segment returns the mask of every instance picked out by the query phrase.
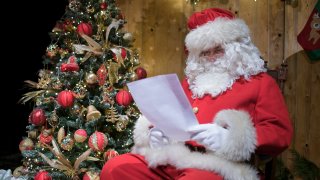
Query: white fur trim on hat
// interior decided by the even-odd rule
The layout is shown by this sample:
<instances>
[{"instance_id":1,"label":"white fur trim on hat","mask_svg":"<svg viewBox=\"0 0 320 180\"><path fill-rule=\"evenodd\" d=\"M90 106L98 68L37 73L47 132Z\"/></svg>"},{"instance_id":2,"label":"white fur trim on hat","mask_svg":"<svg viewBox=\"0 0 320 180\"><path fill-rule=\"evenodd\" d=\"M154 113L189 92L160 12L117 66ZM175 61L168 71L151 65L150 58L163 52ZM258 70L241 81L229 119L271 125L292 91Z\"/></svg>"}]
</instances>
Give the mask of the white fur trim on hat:
<instances>
[{"instance_id":1,"label":"white fur trim on hat","mask_svg":"<svg viewBox=\"0 0 320 180\"><path fill-rule=\"evenodd\" d=\"M218 18L213 21L211 21L192 30L188 33L185 40L185 44L187 48L190 53L198 52L202 52L203 50L207 50L219 44L227 43L249 37L250 32L248 27L243 20L239 19Z\"/></svg>"},{"instance_id":2,"label":"white fur trim on hat","mask_svg":"<svg viewBox=\"0 0 320 180\"><path fill-rule=\"evenodd\" d=\"M169 145L166 145L160 148L150 148L148 144L149 142L149 138L148 136L151 123L142 115L138 120L135 126L134 132L134 136L135 144L133 148L132 152L144 156L150 167L156 167L160 165L166 165L170 164L178 169L191 168L195 168L210 171L217 173L227 180L258 180L257 171L253 167L248 164L241 162L237 162L229 160L226 158L218 156L213 152L199 153L201 152L191 152L188 147L184 146L184 142L175 142L171 141Z\"/></svg>"},{"instance_id":3,"label":"white fur trim on hat","mask_svg":"<svg viewBox=\"0 0 320 180\"><path fill-rule=\"evenodd\" d=\"M254 152L256 148L257 141L256 134L256 130L253 125L253 123L250 116L247 112L243 111L235 110L223 110L218 112L213 122L223 127L227 127L229 134L226 139L226 142L222 144L221 148L216 151L217 155L218 155L227 159L235 161L240 161L249 160Z\"/></svg>"}]
</instances>

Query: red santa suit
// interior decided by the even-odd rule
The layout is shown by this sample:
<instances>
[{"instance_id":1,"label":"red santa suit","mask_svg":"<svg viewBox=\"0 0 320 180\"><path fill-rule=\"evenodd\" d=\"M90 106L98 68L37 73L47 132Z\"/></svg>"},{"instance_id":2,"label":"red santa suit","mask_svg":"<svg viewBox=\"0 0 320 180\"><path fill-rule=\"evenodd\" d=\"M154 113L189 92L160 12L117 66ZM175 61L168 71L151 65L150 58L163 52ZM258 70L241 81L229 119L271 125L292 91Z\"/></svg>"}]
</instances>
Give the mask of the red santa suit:
<instances>
[{"instance_id":1,"label":"red santa suit","mask_svg":"<svg viewBox=\"0 0 320 180\"><path fill-rule=\"evenodd\" d=\"M226 155L232 159L237 159L246 154L246 152L242 152L240 146L254 144L256 153L274 156L286 149L290 143L292 134L291 122L289 120L288 112L282 95L274 79L265 73L260 73L247 80L242 78L236 81L231 88L220 95L213 98L209 95L206 95L202 98L191 99L192 93L188 87L188 83L185 79L182 84L184 89L195 112L197 118L200 124L210 123L213 118L215 122L222 125L220 126L227 126L234 135L230 135L230 140L226 149L222 148L225 152L221 152L221 154ZM236 145L233 148L229 143ZM239 122L238 122L234 119L239 119Z\"/></svg>"},{"instance_id":2,"label":"red santa suit","mask_svg":"<svg viewBox=\"0 0 320 180\"><path fill-rule=\"evenodd\" d=\"M229 179L244 180L259 179L256 169L248 163L253 153L263 155L274 156L280 153L289 146L293 132L286 106L281 93L274 79L265 73L263 67L257 70L248 70L253 73L238 76L230 81L222 75L224 80L217 83L220 76L216 73L203 73L202 77L205 81L188 78L183 80L182 85L200 124L214 123L228 130L228 135L219 149L213 151L192 141L184 142L178 142L171 140L168 145L158 148L150 148L149 143L149 132L152 125L143 115L138 119L134 131L134 138L135 144L131 153L116 157L108 161L101 172L101 179L178 179L189 180L198 178L203 179ZM186 44L190 57L199 55L199 50L206 49L216 43L226 43L234 41L242 37L247 37L249 31L244 23L231 17L230 13L219 9L210 9L194 16L200 16L204 14L211 19L216 15L231 18L230 23L227 19L227 25L218 21L212 21L219 24L206 24L187 35ZM205 34L213 27L242 30L222 39L210 36L204 36L205 41L195 41L204 37L193 36L194 33ZM210 32L215 34L218 32Z\"/></svg>"}]
</instances>

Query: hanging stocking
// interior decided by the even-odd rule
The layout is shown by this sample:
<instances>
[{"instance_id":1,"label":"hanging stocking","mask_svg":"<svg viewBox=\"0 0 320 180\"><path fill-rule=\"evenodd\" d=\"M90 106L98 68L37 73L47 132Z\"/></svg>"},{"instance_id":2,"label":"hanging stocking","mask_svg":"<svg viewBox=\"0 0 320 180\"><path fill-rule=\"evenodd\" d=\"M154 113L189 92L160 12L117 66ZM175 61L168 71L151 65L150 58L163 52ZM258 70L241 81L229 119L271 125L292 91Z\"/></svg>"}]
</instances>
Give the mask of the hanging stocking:
<instances>
[{"instance_id":1,"label":"hanging stocking","mask_svg":"<svg viewBox=\"0 0 320 180\"><path fill-rule=\"evenodd\" d=\"M305 26L302 31L297 37L297 39L299 43L306 52L310 60L320 60L320 0L318 0L318 1L309 18Z\"/></svg>"}]
</instances>

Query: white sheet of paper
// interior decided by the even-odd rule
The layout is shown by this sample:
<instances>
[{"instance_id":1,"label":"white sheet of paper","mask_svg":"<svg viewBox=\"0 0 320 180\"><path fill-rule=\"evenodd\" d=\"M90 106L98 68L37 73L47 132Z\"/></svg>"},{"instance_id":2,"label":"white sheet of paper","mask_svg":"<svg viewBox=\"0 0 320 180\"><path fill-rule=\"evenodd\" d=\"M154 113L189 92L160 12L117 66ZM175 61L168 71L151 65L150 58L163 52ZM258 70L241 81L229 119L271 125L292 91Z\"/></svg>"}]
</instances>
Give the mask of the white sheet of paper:
<instances>
[{"instance_id":1,"label":"white sheet of paper","mask_svg":"<svg viewBox=\"0 0 320 180\"><path fill-rule=\"evenodd\" d=\"M136 81L127 84L130 91L137 106L142 113L153 125L161 130L169 137L179 141L184 141L190 139L190 134L186 131L189 127L199 124L192 110L192 108L183 90L178 78L176 74L168 74L166 75L161 75Z\"/></svg>"}]
</instances>

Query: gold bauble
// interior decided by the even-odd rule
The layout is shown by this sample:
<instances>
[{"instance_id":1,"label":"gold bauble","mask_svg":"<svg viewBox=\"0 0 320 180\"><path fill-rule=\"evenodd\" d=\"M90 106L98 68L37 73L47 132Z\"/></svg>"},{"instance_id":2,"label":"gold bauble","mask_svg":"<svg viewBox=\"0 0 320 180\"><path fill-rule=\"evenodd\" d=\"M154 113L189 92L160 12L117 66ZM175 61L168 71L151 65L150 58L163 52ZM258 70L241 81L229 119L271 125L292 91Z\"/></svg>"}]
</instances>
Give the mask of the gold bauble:
<instances>
[{"instance_id":1,"label":"gold bauble","mask_svg":"<svg viewBox=\"0 0 320 180\"><path fill-rule=\"evenodd\" d=\"M52 114L50 116L48 120L48 122L51 126L55 128L59 123L59 117L57 115L55 109Z\"/></svg>"},{"instance_id":2,"label":"gold bauble","mask_svg":"<svg viewBox=\"0 0 320 180\"><path fill-rule=\"evenodd\" d=\"M18 167L14 170L12 175L17 178L23 174L24 168L23 166L20 166Z\"/></svg>"},{"instance_id":3,"label":"gold bauble","mask_svg":"<svg viewBox=\"0 0 320 180\"><path fill-rule=\"evenodd\" d=\"M32 140L30 138L26 138L22 140L19 144L19 149L21 152L27 150L32 150L34 148L34 144Z\"/></svg>"},{"instance_id":4,"label":"gold bauble","mask_svg":"<svg viewBox=\"0 0 320 180\"><path fill-rule=\"evenodd\" d=\"M92 72L90 72L86 75L85 79L87 84L92 85L97 83L98 82L98 78L97 75Z\"/></svg>"},{"instance_id":5,"label":"gold bauble","mask_svg":"<svg viewBox=\"0 0 320 180\"><path fill-rule=\"evenodd\" d=\"M62 141L60 145L62 149L69 151L72 149L74 145L74 141L70 134L68 134Z\"/></svg>"},{"instance_id":6,"label":"gold bauble","mask_svg":"<svg viewBox=\"0 0 320 180\"><path fill-rule=\"evenodd\" d=\"M139 65L140 63L139 59L135 57L132 59L132 64L135 66Z\"/></svg>"},{"instance_id":7,"label":"gold bauble","mask_svg":"<svg viewBox=\"0 0 320 180\"><path fill-rule=\"evenodd\" d=\"M137 74L133 72L133 74L132 72L129 76L129 80L131 81L135 81L139 79L138 78Z\"/></svg>"},{"instance_id":8,"label":"gold bauble","mask_svg":"<svg viewBox=\"0 0 320 180\"><path fill-rule=\"evenodd\" d=\"M81 107L78 103L76 103L72 106L71 110L71 114L74 116L79 116L81 112L82 108Z\"/></svg>"},{"instance_id":9,"label":"gold bauble","mask_svg":"<svg viewBox=\"0 0 320 180\"><path fill-rule=\"evenodd\" d=\"M38 136L39 135L37 130L32 130L28 131L28 137L32 139L36 139Z\"/></svg>"},{"instance_id":10,"label":"gold bauble","mask_svg":"<svg viewBox=\"0 0 320 180\"><path fill-rule=\"evenodd\" d=\"M69 9L73 11L74 12L75 12L79 11L81 4L79 1L73 0L74 1L70 1L69 6L68 4Z\"/></svg>"},{"instance_id":11,"label":"gold bauble","mask_svg":"<svg viewBox=\"0 0 320 180\"><path fill-rule=\"evenodd\" d=\"M133 35L130 33L125 33L123 37L123 39L130 42L133 41Z\"/></svg>"}]
</instances>

